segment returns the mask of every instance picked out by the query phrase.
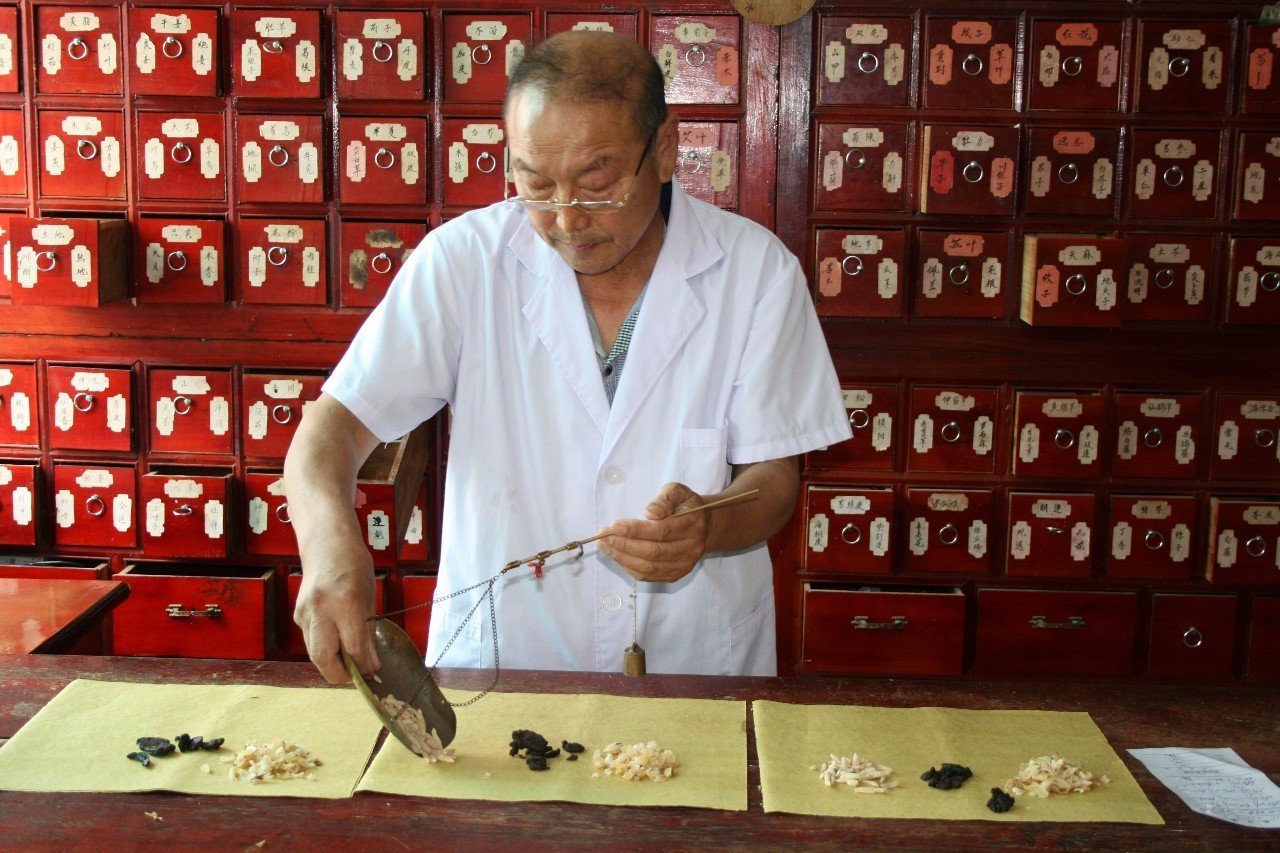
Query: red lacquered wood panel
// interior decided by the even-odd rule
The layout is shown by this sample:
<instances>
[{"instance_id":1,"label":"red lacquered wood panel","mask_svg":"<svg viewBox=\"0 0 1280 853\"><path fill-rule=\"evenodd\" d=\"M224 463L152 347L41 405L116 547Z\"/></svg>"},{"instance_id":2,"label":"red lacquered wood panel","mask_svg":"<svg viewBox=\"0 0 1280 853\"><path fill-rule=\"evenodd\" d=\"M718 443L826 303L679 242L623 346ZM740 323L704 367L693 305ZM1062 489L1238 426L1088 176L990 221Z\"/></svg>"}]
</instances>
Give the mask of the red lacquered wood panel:
<instances>
[{"instance_id":1,"label":"red lacquered wood panel","mask_svg":"<svg viewBox=\"0 0 1280 853\"><path fill-rule=\"evenodd\" d=\"M36 366L33 362L0 362L0 445L27 448L39 447L39 414L40 410Z\"/></svg>"},{"instance_id":2,"label":"red lacquered wood panel","mask_svg":"<svg viewBox=\"0 0 1280 853\"><path fill-rule=\"evenodd\" d=\"M20 89L19 46L21 42L19 27L18 10L16 6L0 7L0 71L0 93L17 93Z\"/></svg>"},{"instance_id":3,"label":"red lacquered wood panel","mask_svg":"<svg viewBox=\"0 0 1280 853\"><path fill-rule=\"evenodd\" d=\"M35 462L10 462L0 461L0 545L33 546L37 544L45 520L36 514L42 506L44 492L39 468Z\"/></svg>"},{"instance_id":4,"label":"red lacquered wood panel","mask_svg":"<svg viewBox=\"0 0 1280 853\"><path fill-rule=\"evenodd\" d=\"M740 99L741 39L740 30L741 20L738 16L686 13L676 15L653 15L650 19L649 46L663 72L666 83L666 98L669 104L737 104Z\"/></svg>"},{"instance_id":5,"label":"red lacquered wood panel","mask_svg":"<svg viewBox=\"0 0 1280 853\"><path fill-rule=\"evenodd\" d=\"M846 674L934 676L957 675L962 671L965 621L964 596L957 590L926 592L871 591L863 592L818 588L806 583L804 590L804 641L801 665L806 672L834 672Z\"/></svg>"},{"instance_id":6,"label":"red lacquered wood panel","mask_svg":"<svg viewBox=\"0 0 1280 853\"><path fill-rule=\"evenodd\" d=\"M136 95L213 97L221 92L221 76L226 63L222 51L222 28L218 10L211 8L134 8L128 14L130 43L127 52L130 57L128 72L131 91Z\"/></svg>"},{"instance_id":7,"label":"red lacquered wood panel","mask_svg":"<svg viewBox=\"0 0 1280 853\"><path fill-rule=\"evenodd\" d=\"M339 119L339 197L344 204L382 204L422 205L426 203L428 191L427 172L427 120L423 118L397 117L362 118L344 116Z\"/></svg>"},{"instance_id":8,"label":"red lacquered wood panel","mask_svg":"<svg viewBox=\"0 0 1280 853\"><path fill-rule=\"evenodd\" d=\"M238 283L241 302L248 304L264 304L320 306L328 304L327 223L324 219L254 218L239 219L236 228L241 277Z\"/></svg>"},{"instance_id":9,"label":"red lacquered wood panel","mask_svg":"<svg viewBox=\"0 0 1280 853\"><path fill-rule=\"evenodd\" d=\"M1226 315L1225 322L1233 326L1255 324L1280 325L1280 237L1259 237L1237 236L1230 239L1230 273L1226 283Z\"/></svg>"},{"instance_id":10,"label":"red lacquered wood panel","mask_svg":"<svg viewBox=\"0 0 1280 853\"><path fill-rule=\"evenodd\" d=\"M1030 107L1035 110L1118 110L1121 102L1125 24L1120 21L1096 20L1038 20L1031 25L1032 44L1028 64Z\"/></svg>"},{"instance_id":11,"label":"red lacquered wood panel","mask_svg":"<svg viewBox=\"0 0 1280 853\"><path fill-rule=\"evenodd\" d=\"M443 14L443 48L447 56L447 66L441 69L443 76L443 97L445 102L483 102L493 104L501 103L510 73L532 43L532 22L530 13L513 14L509 13L495 14L488 9L469 12L447 12Z\"/></svg>"},{"instance_id":12,"label":"red lacquered wood panel","mask_svg":"<svg viewBox=\"0 0 1280 853\"><path fill-rule=\"evenodd\" d=\"M29 191L27 181L25 121L21 109L2 109L0 113L0 195L9 196L25 196Z\"/></svg>"},{"instance_id":13,"label":"red lacquered wood panel","mask_svg":"<svg viewBox=\"0 0 1280 853\"><path fill-rule=\"evenodd\" d=\"M122 90L122 75L121 12L117 6L55 6L35 7L35 35L39 50L35 53L36 87L41 94L119 95Z\"/></svg>"},{"instance_id":14,"label":"red lacquered wood panel","mask_svg":"<svg viewBox=\"0 0 1280 853\"><path fill-rule=\"evenodd\" d=\"M1207 678L1223 679L1231 675L1235 642L1237 601L1234 596L1155 594L1152 601L1150 644L1145 674L1152 677Z\"/></svg>"},{"instance_id":15,"label":"red lacquered wood panel","mask_svg":"<svg viewBox=\"0 0 1280 853\"><path fill-rule=\"evenodd\" d=\"M895 425L900 417L897 386L890 385L846 386L842 387L843 399L853 433L851 438L824 449L811 452L805 456L808 468L832 468L892 471L895 467Z\"/></svg>"},{"instance_id":16,"label":"red lacquered wood panel","mask_svg":"<svg viewBox=\"0 0 1280 853\"><path fill-rule=\"evenodd\" d=\"M435 575L405 573L401 578L404 607L415 608L402 614L404 629L419 649L425 652L432 608L430 604L435 594L437 579Z\"/></svg>"},{"instance_id":17,"label":"red lacquered wood panel","mask_svg":"<svg viewBox=\"0 0 1280 853\"><path fill-rule=\"evenodd\" d=\"M85 547L136 548L138 541L136 518L137 491L136 470L132 467L63 463L54 466L54 542L61 547Z\"/></svg>"},{"instance_id":18,"label":"red lacquered wood panel","mask_svg":"<svg viewBox=\"0 0 1280 853\"><path fill-rule=\"evenodd\" d=\"M1280 648L1280 597L1260 596L1253 599L1249 638L1248 661L1245 674L1250 679L1267 680L1280 679L1280 655L1275 655L1275 649Z\"/></svg>"},{"instance_id":19,"label":"red lacquered wood panel","mask_svg":"<svg viewBox=\"0 0 1280 853\"><path fill-rule=\"evenodd\" d=\"M676 179L684 191L694 197L728 210L736 209L738 205L740 180L739 128L737 122L695 121L680 121L679 128Z\"/></svg>"},{"instance_id":20,"label":"red lacquered wood panel","mask_svg":"<svg viewBox=\"0 0 1280 853\"><path fill-rule=\"evenodd\" d=\"M1175 21L1141 20L1138 24L1137 108L1144 112L1170 112L1225 113L1234 77L1232 23L1226 20L1188 20Z\"/></svg>"},{"instance_id":21,"label":"red lacquered wood panel","mask_svg":"<svg viewBox=\"0 0 1280 853\"><path fill-rule=\"evenodd\" d=\"M441 176L443 201L447 206L476 207L488 205L504 197L506 141L503 122L500 118L484 119L447 119L441 120L441 144L444 148L445 168Z\"/></svg>"},{"instance_id":22,"label":"red lacquered wood panel","mask_svg":"<svg viewBox=\"0 0 1280 853\"><path fill-rule=\"evenodd\" d=\"M1072 234L1034 234L1024 235L1022 286L1019 317L1022 321L1034 326L1071 326L1113 328L1120 325L1119 282L1125 268L1125 241L1121 238L1088 233Z\"/></svg>"},{"instance_id":23,"label":"red lacquered wood panel","mask_svg":"<svg viewBox=\"0 0 1280 853\"><path fill-rule=\"evenodd\" d=\"M373 307L381 300L390 284L416 246L420 243L428 230L426 224L413 222L379 222L345 221L340 224L340 299L343 307Z\"/></svg>"},{"instance_id":24,"label":"red lacquered wood panel","mask_svg":"<svg viewBox=\"0 0 1280 853\"><path fill-rule=\"evenodd\" d=\"M1008 289L1016 279L1009 255L1010 241L1008 233L1002 231L922 230L918 232L919 254L918 287L914 302L914 315L922 317L997 319L1005 317Z\"/></svg>"},{"instance_id":25,"label":"red lacquered wood panel","mask_svg":"<svg viewBox=\"0 0 1280 853\"><path fill-rule=\"evenodd\" d=\"M885 230L859 229L855 231L823 228L815 233L814 275L816 291L815 300L818 313L821 317L899 318L905 316L906 230Z\"/></svg>"},{"instance_id":26,"label":"red lacquered wood panel","mask_svg":"<svg viewBox=\"0 0 1280 853\"><path fill-rule=\"evenodd\" d=\"M64 365L49 365L46 370L46 420L50 427L50 444L58 451L75 450L129 451L133 449L133 414L135 407L132 370L127 367L108 367Z\"/></svg>"},{"instance_id":27,"label":"red lacquered wood panel","mask_svg":"<svg viewBox=\"0 0 1280 853\"><path fill-rule=\"evenodd\" d=\"M928 17L925 28L924 102L926 106L959 109L1013 109L1018 88L1014 85L1020 49L1019 22L1014 18L974 18Z\"/></svg>"},{"instance_id":28,"label":"red lacquered wood panel","mask_svg":"<svg viewBox=\"0 0 1280 853\"><path fill-rule=\"evenodd\" d=\"M224 120L222 113L164 112L139 111L135 113L136 129L136 154L138 195L140 199L186 199L218 202L226 199L227 150Z\"/></svg>"},{"instance_id":29,"label":"red lacquered wood panel","mask_svg":"<svg viewBox=\"0 0 1280 853\"><path fill-rule=\"evenodd\" d=\"M1117 431L1112 470L1117 477L1150 477L1188 479L1195 478L1201 465L1200 432L1202 400L1199 394L1161 394L1118 393L1114 401Z\"/></svg>"},{"instance_id":30,"label":"red lacquered wood panel","mask_svg":"<svg viewBox=\"0 0 1280 853\"><path fill-rule=\"evenodd\" d=\"M819 103L826 105L853 105L906 107L912 102L913 72L916 53L913 20L908 16L888 17L821 15L819 27L815 63Z\"/></svg>"},{"instance_id":31,"label":"red lacquered wood panel","mask_svg":"<svg viewBox=\"0 0 1280 853\"><path fill-rule=\"evenodd\" d=\"M142 303L220 303L226 300L226 273L227 263L226 224L223 220L195 219L140 218L134 227L135 262L133 272L136 296Z\"/></svg>"},{"instance_id":32,"label":"red lacquered wood panel","mask_svg":"<svg viewBox=\"0 0 1280 853\"><path fill-rule=\"evenodd\" d=\"M1188 580L1199 571L1192 558L1198 535L1196 498L1187 495L1112 495L1110 501L1110 540L1105 573L1112 577Z\"/></svg>"},{"instance_id":33,"label":"red lacquered wood panel","mask_svg":"<svg viewBox=\"0 0 1280 853\"><path fill-rule=\"evenodd\" d=\"M1011 491L1008 495L1008 540L1006 572L1009 576L1086 578L1091 577L1095 532L1094 526L1096 498L1092 493L1056 493Z\"/></svg>"},{"instance_id":34,"label":"red lacquered wood panel","mask_svg":"<svg viewBox=\"0 0 1280 853\"><path fill-rule=\"evenodd\" d=\"M1016 442L1012 464L1014 474L1021 477L1085 478L1098 476L1103 469L1106 401L1102 394L1095 392L1053 391L1041 392L1020 390L1015 393L1015 430Z\"/></svg>"},{"instance_id":35,"label":"red lacquered wood panel","mask_svg":"<svg viewBox=\"0 0 1280 853\"><path fill-rule=\"evenodd\" d=\"M225 558L231 554L236 540L232 514L233 480L231 472L214 469L192 469L165 466L155 467L139 477L139 510L141 518L141 541L144 554L149 557L202 558Z\"/></svg>"},{"instance_id":36,"label":"red lacquered wood panel","mask_svg":"<svg viewBox=\"0 0 1280 853\"><path fill-rule=\"evenodd\" d=\"M247 471L244 476L244 488L247 516L245 547L247 553L257 555L291 556L296 558L298 550L288 513L287 497L285 493L283 476L280 471Z\"/></svg>"},{"instance_id":37,"label":"red lacquered wood panel","mask_svg":"<svg viewBox=\"0 0 1280 853\"><path fill-rule=\"evenodd\" d=\"M263 98L318 98L322 91L322 23L320 10L260 10L237 8L231 14L231 50L229 58L233 71L233 94L240 97Z\"/></svg>"},{"instance_id":38,"label":"red lacquered wood panel","mask_svg":"<svg viewBox=\"0 0 1280 853\"><path fill-rule=\"evenodd\" d=\"M33 578L0 578L0 654L56 653L65 650L97 627L110 611L130 594L129 586L117 581L100 580Z\"/></svg>"},{"instance_id":39,"label":"red lacquered wood panel","mask_svg":"<svg viewBox=\"0 0 1280 853\"><path fill-rule=\"evenodd\" d=\"M1217 293L1216 287L1222 287L1220 277L1212 274L1216 267L1213 237L1209 235L1129 232L1125 238L1127 253L1127 275L1121 309L1123 321L1202 323L1208 321Z\"/></svg>"},{"instance_id":40,"label":"red lacquered wood panel","mask_svg":"<svg viewBox=\"0 0 1280 853\"><path fill-rule=\"evenodd\" d=\"M817 209L905 211L907 203L905 181L911 135L908 123L884 122L849 123L845 122L819 122L817 129L817 145L814 196Z\"/></svg>"},{"instance_id":41,"label":"red lacquered wood panel","mask_svg":"<svg viewBox=\"0 0 1280 853\"><path fill-rule=\"evenodd\" d=\"M243 202L322 203L326 198L325 182L328 174L328 146L324 118L319 115L284 114L254 115L239 113L236 118L236 144L235 159L238 198Z\"/></svg>"},{"instance_id":42,"label":"red lacquered wood panel","mask_svg":"<svg viewBox=\"0 0 1280 853\"><path fill-rule=\"evenodd\" d=\"M992 473L995 469L996 432L998 421L999 390L994 388L944 387L919 386L911 389L911 410L910 441L907 460L909 470L954 473Z\"/></svg>"},{"instance_id":43,"label":"red lacquered wood panel","mask_svg":"<svg viewBox=\"0 0 1280 853\"><path fill-rule=\"evenodd\" d=\"M338 10L336 18L336 71L335 86L340 100L367 99L420 100L424 95L428 68L431 62L426 34L426 22L423 14L415 11L387 10Z\"/></svg>"},{"instance_id":44,"label":"red lacquered wood panel","mask_svg":"<svg viewBox=\"0 0 1280 853\"><path fill-rule=\"evenodd\" d=\"M1211 477L1216 480L1258 480L1280 482L1280 396L1264 394L1223 394L1218 397L1214 422L1214 444L1211 467Z\"/></svg>"},{"instance_id":45,"label":"red lacquered wood panel","mask_svg":"<svg viewBox=\"0 0 1280 853\"><path fill-rule=\"evenodd\" d=\"M244 456L248 458L282 460L308 404L319 396L324 376L315 374L248 372L242 373L240 402L242 407L241 420L243 431L241 445Z\"/></svg>"},{"instance_id":46,"label":"red lacquered wood panel","mask_svg":"<svg viewBox=\"0 0 1280 853\"><path fill-rule=\"evenodd\" d=\"M1263 498L1238 498L1210 497L1210 537L1206 576L1214 584L1250 584L1269 587L1280 585L1280 501Z\"/></svg>"},{"instance_id":47,"label":"red lacquered wood panel","mask_svg":"<svg viewBox=\"0 0 1280 853\"><path fill-rule=\"evenodd\" d=\"M982 676L1050 677L1055 676L1132 676L1134 669L1134 642L1136 634L1137 594L1127 592L1061 591L982 588L978 591L977 634L972 674Z\"/></svg>"},{"instance_id":48,"label":"red lacquered wood panel","mask_svg":"<svg viewBox=\"0 0 1280 853\"><path fill-rule=\"evenodd\" d=\"M892 489L882 489L851 487L822 488L810 486L806 498L806 521L808 533L805 567L807 571L844 574L889 573L893 563L893 526L895 515L895 497Z\"/></svg>"},{"instance_id":49,"label":"red lacquered wood panel","mask_svg":"<svg viewBox=\"0 0 1280 853\"><path fill-rule=\"evenodd\" d=\"M1025 180L1024 210L1028 215L1083 216L1105 219L1114 218L1118 198L1117 179L1120 160L1120 130L1113 128L1081 127L1035 127L1030 130L1030 159Z\"/></svg>"},{"instance_id":50,"label":"red lacquered wood panel","mask_svg":"<svg viewBox=\"0 0 1280 853\"><path fill-rule=\"evenodd\" d=\"M909 572L972 574L984 575L990 572L992 564L991 533L995 520L995 500L992 490L939 487L937 488L907 488L907 549L904 569Z\"/></svg>"}]
</instances>

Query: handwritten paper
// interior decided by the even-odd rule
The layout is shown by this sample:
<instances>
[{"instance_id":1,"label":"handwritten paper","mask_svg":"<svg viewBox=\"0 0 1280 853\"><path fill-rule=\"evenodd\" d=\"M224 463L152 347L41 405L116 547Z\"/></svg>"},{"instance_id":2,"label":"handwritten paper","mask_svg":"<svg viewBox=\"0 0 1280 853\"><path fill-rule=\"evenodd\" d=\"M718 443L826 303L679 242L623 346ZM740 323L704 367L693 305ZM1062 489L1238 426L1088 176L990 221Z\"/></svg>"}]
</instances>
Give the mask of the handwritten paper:
<instances>
[{"instance_id":1,"label":"handwritten paper","mask_svg":"<svg viewBox=\"0 0 1280 853\"><path fill-rule=\"evenodd\" d=\"M1266 828L1280 828L1280 789L1264 773L1251 767L1231 749L1152 748L1129 750L1153 775L1174 792L1193 810L1199 813L1243 826Z\"/></svg>"}]
</instances>

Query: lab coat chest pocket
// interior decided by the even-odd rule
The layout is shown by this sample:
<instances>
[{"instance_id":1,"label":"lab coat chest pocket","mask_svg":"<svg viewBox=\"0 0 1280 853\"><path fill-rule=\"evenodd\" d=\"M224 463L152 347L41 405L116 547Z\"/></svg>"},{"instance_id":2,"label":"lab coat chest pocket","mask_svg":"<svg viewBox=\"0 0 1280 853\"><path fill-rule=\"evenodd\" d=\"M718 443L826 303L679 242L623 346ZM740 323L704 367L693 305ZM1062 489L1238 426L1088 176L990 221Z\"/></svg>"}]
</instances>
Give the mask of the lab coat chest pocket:
<instances>
[{"instance_id":1,"label":"lab coat chest pocket","mask_svg":"<svg viewBox=\"0 0 1280 853\"><path fill-rule=\"evenodd\" d=\"M679 451L680 481L697 493L706 494L718 492L728 485L731 472L727 459L728 427L705 429L681 429Z\"/></svg>"}]
</instances>

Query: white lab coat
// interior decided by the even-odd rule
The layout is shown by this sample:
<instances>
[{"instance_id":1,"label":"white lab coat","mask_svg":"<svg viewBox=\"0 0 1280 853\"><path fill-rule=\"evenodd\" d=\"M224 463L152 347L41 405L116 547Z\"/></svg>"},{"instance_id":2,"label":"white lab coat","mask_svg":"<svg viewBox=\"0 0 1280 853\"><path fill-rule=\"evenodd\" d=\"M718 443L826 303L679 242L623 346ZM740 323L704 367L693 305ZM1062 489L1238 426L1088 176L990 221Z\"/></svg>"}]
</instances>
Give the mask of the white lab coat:
<instances>
[{"instance_id":1,"label":"white lab coat","mask_svg":"<svg viewBox=\"0 0 1280 853\"><path fill-rule=\"evenodd\" d=\"M686 196L675 189L665 241L649 284L613 407L607 402L575 274L531 229L521 209L505 202L467 214L427 234L324 387L383 440L396 438L449 403L451 426L437 600L493 577L510 561L593 535L617 518L638 517L663 484L676 480L705 495L729 483L732 465L794 455L848 438L849 429L836 376L797 262L773 235L754 223ZM580 560L563 553L548 560L541 580L527 566L507 573L494 586L501 667L617 671L634 630L652 672L768 675L777 672L772 574L765 544L743 552L707 558L676 584L640 584L633 601L633 578L589 544ZM493 667L491 610L479 587L434 605L426 661L446 666Z\"/></svg>"}]
</instances>

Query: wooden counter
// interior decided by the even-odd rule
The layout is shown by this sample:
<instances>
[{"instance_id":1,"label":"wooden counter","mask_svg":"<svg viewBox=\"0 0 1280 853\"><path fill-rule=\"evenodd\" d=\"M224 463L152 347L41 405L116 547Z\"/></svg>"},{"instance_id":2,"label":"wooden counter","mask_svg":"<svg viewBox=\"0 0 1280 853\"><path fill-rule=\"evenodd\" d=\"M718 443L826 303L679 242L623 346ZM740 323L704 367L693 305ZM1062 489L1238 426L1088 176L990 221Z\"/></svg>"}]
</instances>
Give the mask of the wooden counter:
<instances>
[{"instance_id":1,"label":"wooden counter","mask_svg":"<svg viewBox=\"0 0 1280 853\"><path fill-rule=\"evenodd\" d=\"M264 849L307 847L361 850L437 847L544 846L765 848L797 843L836 847L867 845L901 848L1043 847L1101 849L1276 849L1280 832L1242 828L1193 813L1124 750L1131 747L1232 747L1249 763L1280 780L1280 690L1068 684L830 679L710 678L661 675L629 680L617 674L503 672L501 690L534 692L593 692L631 695L911 707L929 705L979 709L1041 709L1089 711L1167 823L1163 826L972 821L854 820L763 813L753 739L749 746L749 811L742 813L697 809L646 809L553 803L511 803L407 798L367 793L339 801L296 798L196 797L174 794L41 794L0 792L0 819L6 846L66 849L171 845L245 849L265 841ZM154 682L255 683L289 686L321 686L323 682L308 663L81 657L0 656L0 738L8 738L70 680L81 678ZM488 684L488 672L448 671L440 679L445 686L479 690Z\"/></svg>"},{"instance_id":2,"label":"wooden counter","mask_svg":"<svg viewBox=\"0 0 1280 853\"><path fill-rule=\"evenodd\" d=\"M31 653L62 653L74 650L77 643L98 627L114 607L128 597L130 590L124 582L103 580L42 578L0 578L0 654Z\"/></svg>"}]
</instances>

